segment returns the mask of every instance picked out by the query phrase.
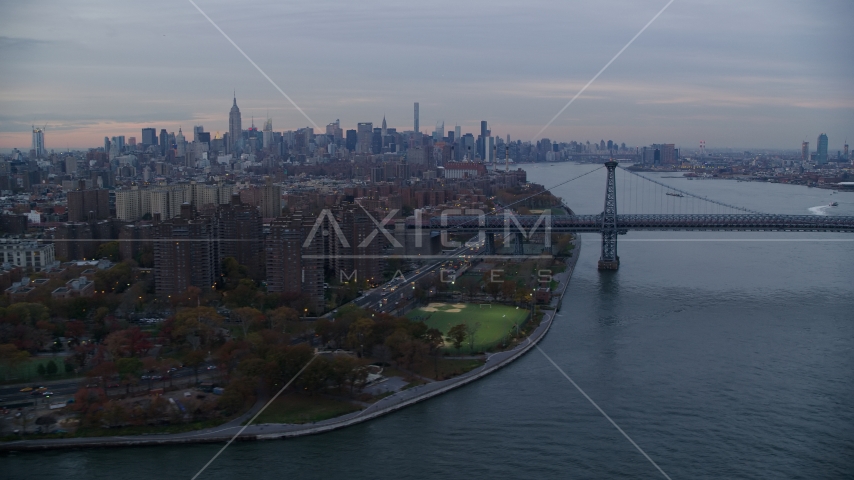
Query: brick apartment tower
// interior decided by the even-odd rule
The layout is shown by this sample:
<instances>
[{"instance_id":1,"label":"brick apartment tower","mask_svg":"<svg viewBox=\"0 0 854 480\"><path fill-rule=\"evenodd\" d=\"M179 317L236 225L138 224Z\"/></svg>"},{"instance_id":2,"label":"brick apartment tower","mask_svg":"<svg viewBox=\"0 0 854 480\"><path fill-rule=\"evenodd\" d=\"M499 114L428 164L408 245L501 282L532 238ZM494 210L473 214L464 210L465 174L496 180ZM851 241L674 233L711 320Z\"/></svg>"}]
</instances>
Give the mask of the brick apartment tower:
<instances>
[{"instance_id":1,"label":"brick apartment tower","mask_svg":"<svg viewBox=\"0 0 854 480\"><path fill-rule=\"evenodd\" d=\"M232 195L230 203L219 207L217 214L218 220L219 260L229 257L235 258L239 264L247 267L251 278L257 282L262 281L265 277L265 262L263 236L263 222L260 211L255 207L241 202L240 195L236 193Z\"/></svg>"},{"instance_id":2,"label":"brick apartment tower","mask_svg":"<svg viewBox=\"0 0 854 480\"><path fill-rule=\"evenodd\" d=\"M286 297L296 298L302 295L306 301L308 313L318 315L324 311L324 271L323 267L324 245L322 229L317 229L309 241L315 218L303 216L300 212L278 218L271 223L270 232L265 242L267 278L267 291L273 293L279 293Z\"/></svg>"},{"instance_id":3,"label":"brick apartment tower","mask_svg":"<svg viewBox=\"0 0 854 480\"><path fill-rule=\"evenodd\" d=\"M219 258L217 248L215 223L211 217L199 217L192 205L186 203L181 206L181 216L163 222L155 221L154 260L155 289L157 294L175 294L183 292L190 286L195 286L201 289L212 288L217 280L219 271Z\"/></svg>"}]
</instances>

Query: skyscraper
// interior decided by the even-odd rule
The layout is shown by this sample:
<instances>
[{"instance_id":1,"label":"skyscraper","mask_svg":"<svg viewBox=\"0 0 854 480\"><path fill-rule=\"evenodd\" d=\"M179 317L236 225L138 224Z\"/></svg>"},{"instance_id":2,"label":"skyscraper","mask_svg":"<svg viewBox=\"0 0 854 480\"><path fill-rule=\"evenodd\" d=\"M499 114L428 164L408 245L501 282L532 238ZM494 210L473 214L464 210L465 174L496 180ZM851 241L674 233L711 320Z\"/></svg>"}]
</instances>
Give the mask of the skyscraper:
<instances>
[{"instance_id":1,"label":"skyscraper","mask_svg":"<svg viewBox=\"0 0 854 480\"><path fill-rule=\"evenodd\" d=\"M419 132L419 103L415 101L414 106L414 130L415 132Z\"/></svg>"},{"instance_id":2,"label":"skyscraper","mask_svg":"<svg viewBox=\"0 0 854 480\"><path fill-rule=\"evenodd\" d=\"M386 119L384 114L381 126L381 133L382 137L385 137L386 136L388 132Z\"/></svg>"},{"instance_id":3,"label":"skyscraper","mask_svg":"<svg viewBox=\"0 0 854 480\"><path fill-rule=\"evenodd\" d=\"M242 133L241 116L240 111L236 103L236 94L229 114L229 138L228 153L239 153L240 141L242 137Z\"/></svg>"},{"instance_id":4,"label":"skyscraper","mask_svg":"<svg viewBox=\"0 0 854 480\"><path fill-rule=\"evenodd\" d=\"M204 133L204 128L202 125L198 125L193 127L193 141L197 143L201 142L200 135Z\"/></svg>"},{"instance_id":5,"label":"skyscraper","mask_svg":"<svg viewBox=\"0 0 854 480\"><path fill-rule=\"evenodd\" d=\"M809 142L805 141L803 142L802 143L802 160L805 161L809 161L810 157Z\"/></svg>"},{"instance_id":6,"label":"skyscraper","mask_svg":"<svg viewBox=\"0 0 854 480\"><path fill-rule=\"evenodd\" d=\"M166 152L169 147L169 135L166 129L161 129L159 136L159 143L161 155L166 155Z\"/></svg>"},{"instance_id":7,"label":"skyscraper","mask_svg":"<svg viewBox=\"0 0 854 480\"><path fill-rule=\"evenodd\" d=\"M346 148L352 152L356 150L356 146L358 142L358 138L357 131L352 129L346 131L346 137L345 144Z\"/></svg>"},{"instance_id":8,"label":"skyscraper","mask_svg":"<svg viewBox=\"0 0 854 480\"><path fill-rule=\"evenodd\" d=\"M158 144L157 137L157 133L155 128L149 128L142 128L142 144L145 146L156 145Z\"/></svg>"},{"instance_id":9,"label":"skyscraper","mask_svg":"<svg viewBox=\"0 0 854 480\"><path fill-rule=\"evenodd\" d=\"M483 120L481 123L481 132L478 141L477 146L478 150L477 152L481 159L486 158L486 151L487 147L486 142L486 137L489 135L487 125L487 121Z\"/></svg>"},{"instance_id":10,"label":"skyscraper","mask_svg":"<svg viewBox=\"0 0 854 480\"><path fill-rule=\"evenodd\" d=\"M823 133L818 136L817 143L816 162L821 165L827 163L828 159L828 138L826 134Z\"/></svg>"},{"instance_id":11,"label":"skyscraper","mask_svg":"<svg viewBox=\"0 0 854 480\"><path fill-rule=\"evenodd\" d=\"M373 130L372 122L361 122L357 124L357 136L358 142L357 149L357 153L370 153L372 140Z\"/></svg>"},{"instance_id":12,"label":"skyscraper","mask_svg":"<svg viewBox=\"0 0 854 480\"><path fill-rule=\"evenodd\" d=\"M32 133L32 150L34 151L37 158L41 158L45 156L44 133L44 129L33 126Z\"/></svg>"}]
</instances>

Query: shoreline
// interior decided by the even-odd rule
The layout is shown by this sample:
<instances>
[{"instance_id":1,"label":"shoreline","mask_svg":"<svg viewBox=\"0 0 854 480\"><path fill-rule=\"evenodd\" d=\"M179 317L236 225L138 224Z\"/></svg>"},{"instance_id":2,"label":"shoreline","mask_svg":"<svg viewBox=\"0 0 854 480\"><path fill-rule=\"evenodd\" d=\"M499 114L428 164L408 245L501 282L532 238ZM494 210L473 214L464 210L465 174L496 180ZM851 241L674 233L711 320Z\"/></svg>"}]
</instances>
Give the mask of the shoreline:
<instances>
[{"instance_id":1,"label":"shoreline","mask_svg":"<svg viewBox=\"0 0 854 480\"><path fill-rule=\"evenodd\" d=\"M576 236L572 257L566 261L567 269L557 276L563 284L561 291L549 304L554 310L546 312L540 325L521 343L511 350L489 354L483 366L453 378L414 387L384 398L364 409L357 412L314 423L304 424L264 424L248 426L235 441L248 441L276 440L324 433L362 423L383 416L424 401L473 382L498 370L518 359L535 346L548 332L556 314L561 309L564 296L569 285L581 251L581 236ZM29 440L18 440L0 444L0 452L53 450L62 449L148 446L223 442L231 439L235 431L239 430L243 421L249 419L261 405L257 403L250 410L239 417L218 427L177 434L155 434L130 437L102 437Z\"/></svg>"}]
</instances>

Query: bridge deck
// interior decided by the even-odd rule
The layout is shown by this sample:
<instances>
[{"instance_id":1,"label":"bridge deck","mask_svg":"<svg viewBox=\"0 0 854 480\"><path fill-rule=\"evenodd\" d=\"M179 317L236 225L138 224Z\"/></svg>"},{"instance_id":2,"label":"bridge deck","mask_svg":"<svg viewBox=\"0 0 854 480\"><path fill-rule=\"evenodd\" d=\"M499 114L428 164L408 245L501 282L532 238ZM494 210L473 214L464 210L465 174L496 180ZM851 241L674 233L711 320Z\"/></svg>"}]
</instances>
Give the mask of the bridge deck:
<instances>
[{"instance_id":1,"label":"bridge deck","mask_svg":"<svg viewBox=\"0 0 854 480\"><path fill-rule=\"evenodd\" d=\"M734 214L702 214L698 215L686 214L618 214L616 223L620 233L625 233L630 230L643 230L654 231L658 230L753 231L854 232L854 216L784 215ZM488 216L480 218L476 216L451 216L444 218L434 218L430 220L430 229L454 232L484 232L501 233L507 231L518 232L520 228L529 233L542 233L548 225L553 233L571 232L576 233L602 233L602 215L557 215L547 216L519 215L517 216Z\"/></svg>"}]
</instances>

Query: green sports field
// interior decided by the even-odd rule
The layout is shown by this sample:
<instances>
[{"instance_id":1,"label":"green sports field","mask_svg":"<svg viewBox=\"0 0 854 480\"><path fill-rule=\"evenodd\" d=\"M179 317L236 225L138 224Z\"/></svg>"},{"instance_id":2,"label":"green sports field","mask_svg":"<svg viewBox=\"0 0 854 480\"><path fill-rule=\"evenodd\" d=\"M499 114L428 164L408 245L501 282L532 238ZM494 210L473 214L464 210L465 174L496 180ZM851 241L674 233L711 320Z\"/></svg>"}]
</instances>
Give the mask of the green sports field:
<instances>
[{"instance_id":1,"label":"green sports field","mask_svg":"<svg viewBox=\"0 0 854 480\"><path fill-rule=\"evenodd\" d=\"M475 337L475 349L480 350L490 347L500 342L510 331L516 323L521 324L526 318L529 312L525 309L519 309L502 305L482 306L475 304L448 304L432 303L427 306L416 309L408 313L407 317L413 320L423 320L430 328L436 328L446 335L450 328L458 324L464 323L471 326L480 321L480 327ZM453 347L447 339L445 348L453 352ZM469 347L466 341L461 352L465 353Z\"/></svg>"}]
</instances>

